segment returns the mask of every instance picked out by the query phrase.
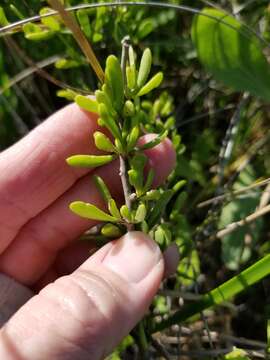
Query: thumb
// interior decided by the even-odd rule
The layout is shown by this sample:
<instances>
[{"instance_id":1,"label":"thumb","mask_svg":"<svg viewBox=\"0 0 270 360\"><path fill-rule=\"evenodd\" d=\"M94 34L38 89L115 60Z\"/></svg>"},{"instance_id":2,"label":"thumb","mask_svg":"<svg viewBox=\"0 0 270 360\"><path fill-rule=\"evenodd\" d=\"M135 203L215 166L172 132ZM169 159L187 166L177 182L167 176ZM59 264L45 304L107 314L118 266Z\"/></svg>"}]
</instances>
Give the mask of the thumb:
<instances>
[{"instance_id":1,"label":"thumb","mask_svg":"<svg viewBox=\"0 0 270 360\"><path fill-rule=\"evenodd\" d=\"M25 304L10 320L1 331L0 340L0 359L13 360L17 359L24 360L63 359L68 360L101 359L108 355L124 336L128 334L145 313L153 297L157 291L164 272L164 263L162 255L158 247L149 237L139 232L130 232L118 240L107 244L81 266L73 274L61 278L44 288L40 293Z\"/></svg>"}]
</instances>

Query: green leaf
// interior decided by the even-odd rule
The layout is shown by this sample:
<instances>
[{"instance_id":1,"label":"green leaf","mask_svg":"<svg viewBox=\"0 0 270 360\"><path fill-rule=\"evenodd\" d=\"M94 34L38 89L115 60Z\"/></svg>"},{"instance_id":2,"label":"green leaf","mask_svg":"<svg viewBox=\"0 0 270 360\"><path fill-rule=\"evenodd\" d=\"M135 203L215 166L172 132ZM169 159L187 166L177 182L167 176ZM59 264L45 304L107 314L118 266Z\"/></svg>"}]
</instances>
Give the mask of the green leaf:
<instances>
[{"instance_id":1,"label":"green leaf","mask_svg":"<svg viewBox=\"0 0 270 360\"><path fill-rule=\"evenodd\" d=\"M147 192L145 192L147 193L140 198L144 201L155 201L159 199L161 195L161 194L160 190L151 190Z\"/></svg>"},{"instance_id":2,"label":"green leaf","mask_svg":"<svg viewBox=\"0 0 270 360\"><path fill-rule=\"evenodd\" d=\"M182 259L179 263L177 271L182 284L186 286L190 286L192 284L196 281L197 277L200 273L200 262L198 254L196 250L193 250L188 256Z\"/></svg>"},{"instance_id":3,"label":"green leaf","mask_svg":"<svg viewBox=\"0 0 270 360\"><path fill-rule=\"evenodd\" d=\"M108 208L110 212L113 216L119 220L121 220L121 215L116 203L114 199L112 199L112 198L108 200Z\"/></svg>"},{"instance_id":4,"label":"green leaf","mask_svg":"<svg viewBox=\"0 0 270 360\"><path fill-rule=\"evenodd\" d=\"M95 95L96 99L99 104L103 103L106 107L108 112L110 113L112 117L116 117L117 115L117 114L114 109L112 104L111 99L106 91L102 90L97 90L96 92L95 90ZM106 87L103 88L106 89Z\"/></svg>"},{"instance_id":5,"label":"green leaf","mask_svg":"<svg viewBox=\"0 0 270 360\"><path fill-rule=\"evenodd\" d=\"M227 268L231 270L239 270L240 265L248 261L251 255L252 248L253 248L260 235L263 223L262 217L250 224L251 225L242 226L222 238L222 259ZM219 223L219 229L224 228L230 224L245 218L254 212L259 204L260 198L260 192L255 192L242 198L236 198L224 206L221 213ZM251 166L247 166L240 174L238 179L234 186L234 190L238 190L251 184L256 181L256 177Z\"/></svg>"},{"instance_id":6,"label":"green leaf","mask_svg":"<svg viewBox=\"0 0 270 360\"><path fill-rule=\"evenodd\" d=\"M223 360L250 360L250 358L247 353L247 352L241 349L234 347L233 351L225 355L224 354Z\"/></svg>"},{"instance_id":7,"label":"green leaf","mask_svg":"<svg viewBox=\"0 0 270 360\"><path fill-rule=\"evenodd\" d=\"M107 237L111 238L115 238L120 237L123 233L119 227L113 224L107 224L103 226L101 230L101 234Z\"/></svg>"},{"instance_id":8,"label":"green leaf","mask_svg":"<svg viewBox=\"0 0 270 360\"><path fill-rule=\"evenodd\" d=\"M148 47L147 49L145 49L142 56L137 80L137 84L138 88L141 88L145 83L146 82L150 72L152 63L152 56L151 51Z\"/></svg>"},{"instance_id":9,"label":"green leaf","mask_svg":"<svg viewBox=\"0 0 270 360\"><path fill-rule=\"evenodd\" d=\"M171 199L173 195L173 191L171 190L167 190L163 192L160 197L157 201L154 208L151 210L148 221L149 227L152 228L159 220L162 217L167 205Z\"/></svg>"},{"instance_id":10,"label":"green leaf","mask_svg":"<svg viewBox=\"0 0 270 360\"><path fill-rule=\"evenodd\" d=\"M112 197L108 188L102 178L96 175L93 176L96 185L101 195L105 202L108 202Z\"/></svg>"},{"instance_id":11,"label":"green leaf","mask_svg":"<svg viewBox=\"0 0 270 360\"><path fill-rule=\"evenodd\" d=\"M164 73L160 72L153 77L142 87L137 95L140 96L142 96L148 93L159 86L161 83L163 79L163 74Z\"/></svg>"},{"instance_id":12,"label":"green leaf","mask_svg":"<svg viewBox=\"0 0 270 360\"><path fill-rule=\"evenodd\" d=\"M104 124L110 131L115 138L117 138L121 139L121 133L119 128L117 124L111 115L108 109L104 103L100 103L102 104L99 104L98 109L100 116L101 119Z\"/></svg>"},{"instance_id":13,"label":"green leaf","mask_svg":"<svg viewBox=\"0 0 270 360\"><path fill-rule=\"evenodd\" d=\"M51 16L47 17L41 18L41 22L50 29L54 31L59 31L61 27L60 20L59 22L59 17L55 16ZM52 11L52 9L48 7L45 7L40 10L39 14L42 15L53 12Z\"/></svg>"},{"instance_id":14,"label":"green leaf","mask_svg":"<svg viewBox=\"0 0 270 360\"><path fill-rule=\"evenodd\" d=\"M201 15L195 15L192 27L192 38L197 50L198 58L206 69L218 80L237 91L246 91L267 101L270 101L270 68L262 50L262 45L256 36L246 29L247 28L234 18L219 10L209 8L205 8ZM214 17L218 19L210 18L206 16Z\"/></svg>"},{"instance_id":15,"label":"green leaf","mask_svg":"<svg viewBox=\"0 0 270 360\"><path fill-rule=\"evenodd\" d=\"M66 99L70 101L74 101L74 100L77 95L77 93L69 89L61 89L56 92L58 93L56 93L58 97L61 97Z\"/></svg>"},{"instance_id":16,"label":"green leaf","mask_svg":"<svg viewBox=\"0 0 270 360\"><path fill-rule=\"evenodd\" d=\"M124 102L124 83L120 64L118 58L113 55L110 55L107 59L106 63L105 76L105 82L111 87L113 95L114 103L114 104L116 111L120 113L122 109Z\"/></svg>"},{"instance_id":17,"label":"green leaf","mask_svg":"<svg viewBox=\"0 0 270 360\"><path fill-rule=\"evenodd\" d=\"M137 37L140 39L142 39L144 38L152 32L155 28L156 23L154 19L155 18L147 18L140 22L137 33Z\"/></svg>"},{"instance_id":18,"label":"green leaf","mask_svg":"<svg viewBox=\"0 0 270 360\"><path fill-rule=\"evenodd\" d=\"M136 71L134 67L128 66L126 68L126 75L128 88L131 90L136 86Z\"/></svg>"},{"instance_id":19,"label":"green leaf","mask_svg":"<svg viewBox=\"0 0 270 360\"><path fill-rule=\"evenodd\" d=\"M130 222L132 221L132 217L130 212L127 206L128 205L123 205L122 207L121 205L120 212L121 216L126 220Z\"/></svg>"},{"instance_id":20,"label":"green leaf","mask_svg":"<svg viewBox=\"0 0 270 360\"><path fill-rule=\"evenodd\" d=\"M140 150L146 150L154 147L161 143L167 136L168 135L168 131L166 129L164 132L156 136L154 139L147 143L141 146L140 145Z\"/></svg>"},{"instance_id":21,"label":"green leaf","mask_svg":"<svg viewBox=\"0 0 270 360\"><path fill-rule=\"evenodd\" d=\"M28 23L23 25L23 29L25 36L26 39L28 40L35 41L39 41L46 40L50 38L54 35L54 31L50 30L44 30L38 25L32 23Z\"/></svg>"},{"instance_id":22,"label":"green leaf","mask_svg":"<svg viewBox=\"0 0 270 360\"><path fill-rule=\"evenodd\" d=\"M141 222L144 221L147 213L147 210L145 204L141 203L138 207L136 211L134 220L137 222Z\"/></svg>"},{"instance_id":23,"label":"green leaf","mask_svg":"<svg viewBox=\"0 0 270 360\"><path fill-rule=\"evenodd\" d=\"M177 182L173 187L174 194L175 193L176 193L188 182L185 180L181 180Z\"/></svg>"},{"instance_id":24,"label":"green leaf","mask_svg":"<svg viewBox=\"0 0 270 360\"><path fill-rule=\"evenodd\" d=\"M101 156L95 155L75 155L66 159L66 161L70 166L77 167L87 167L85 168L91 167L89 168L101 166L109 163L114 160L114 156L112 155L99 155Z\"/></svg>"},{"instance_id":25,"label":"green leaf","mask_svg":"<svg viewBox=\"0 0 270 360\"><path fill-rule=\"evenodd\" d=\"M143 189L143 193L145 193L150 190L153 183L154 178L155 174L154 170L151 168L148 173L145 184L144 183Z\"/></svg>"},{"instance_id":26,"label":"green leaf","mask_svg":"<svg viewBox=\"0 0 270 360\"><path fill-rule=\"evenodd\" d=\"M80 201L75 201L70 204L70 210L76 214L84 218L101 221L115 222L117 219L104 212L95 206L91 204Z\"/></svg>"},{"instance_id":27,"label":"green leaf","mask_svg":"<svg viewBox=\"0 0 270 360\"><path fill-rule=\"evenodd\" d=\"M10 4L9 7L10 9L15 15L16 16L21 20L23 20L25 18L23 14L20 11L14 4ZM1 21L0 19L0 23L1 25Z\"/></svg>"},{"instance_id":28,"label":"green leaf","mask_svg":"<svg viewBox=\"0 0 270 360\"><path fill-rule=\"evenodd\" d=\"M94 139L96 147L100 150L102 150L108 152L115 152L116 150L115 146L114 146L110 140L106 135L99 131L96 131L93 136L94 136Z\"/></svg>"},{"instance_id":29,"label":"green leaf","mask_svg":"<svg viewBox=\"0 0 270 360\"><path fill-rule=\"evenodd\" d=\"M75 101L78 106L79 106L83 109L90 112L97 113L98 113L98 104L96 100L92 98L81 95L77 95L75 98Z\"/></svg>"},{"instance_id":30,"label":"green leaf","mask_svg":"<svg viewBox=\"0 0 270 360\"><path fill-rule=\"evenodd\" d=\"M55 64L55 68L60 69L69 69L81 66L81 65L82 64L75 60L68 59L62 58L64 59L59 59Z\"/></svg>"},{"instance_id":31,"label":"green leaf","mask_svg":"<svg viewBox=\"0 0 270 360\"><path fill-rule=\"evenodd\" d=\"M89 38L91 37L92 33L91 25L89 20L89 16L86 12L85 10L78 10L76 13L76 15L77 17L82 30L83 30L84 34Z\"/></svg>"},{"instance_id":32,"label":"green leaf","mask_svg":"<svg viewBox=\"0 0 270 360\"><path fill-rule=\"evenodd\" d=\"M134 150L134 148L137 143L140 133L140 131L139 126L134 126L127 138L127 152Z\"/></svg>"},{"instance_id":33,"label":"green leaf","mask_svg":"<svg viewBox=\"0 0 270 360\"><path fill-rule=\"evenodd\" d=\"M9 22L6 17L3 7L0 6L0 26L4 26L3 27L8 25L9 23Z\"/></svg>"}]
</instances>

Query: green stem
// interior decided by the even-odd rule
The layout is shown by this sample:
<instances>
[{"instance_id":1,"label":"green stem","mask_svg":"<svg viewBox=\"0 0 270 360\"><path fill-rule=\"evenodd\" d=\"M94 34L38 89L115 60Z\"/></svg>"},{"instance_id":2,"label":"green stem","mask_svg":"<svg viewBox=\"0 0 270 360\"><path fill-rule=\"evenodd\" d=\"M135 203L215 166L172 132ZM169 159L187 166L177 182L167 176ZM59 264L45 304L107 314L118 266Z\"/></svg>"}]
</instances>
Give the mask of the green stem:
<instances>
[{"instance_id":1,"label":"green stem","mask_svg":"<svg viewBox=\"0 0 270 360\"><path fill-rule=\"evenodd\" d=\"M221 304L226 301L230 300L231 298L247 289L250 286L254 284L270 274L270 253L260 260L240 273L240 274L232 278L203 296L198 302L185 305L182 310L178 311L167 319L154 326L151 332L161 331L175 324L185 321L193 316L210 307Z\"/></svg>"}]
</instances>

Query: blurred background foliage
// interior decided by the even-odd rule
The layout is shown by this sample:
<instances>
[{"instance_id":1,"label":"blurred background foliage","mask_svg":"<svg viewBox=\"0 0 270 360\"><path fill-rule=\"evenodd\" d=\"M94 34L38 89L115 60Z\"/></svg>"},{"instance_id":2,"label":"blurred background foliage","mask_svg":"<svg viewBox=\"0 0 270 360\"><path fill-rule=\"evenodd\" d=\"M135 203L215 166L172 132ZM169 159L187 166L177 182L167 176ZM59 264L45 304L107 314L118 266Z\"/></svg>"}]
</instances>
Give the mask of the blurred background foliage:
<instances>
[{"instance_id":1,"label":"blurred background foliage","mask_svg":"<svg viewBox=\"0 0 270 360\"><path fill-rule=\"evenodd\" d=\"M166 76L162 88L143 103L144 115L152 121L147 130L160 132L164 128L169 130L178 154L178 165L170 181L182 179L187 181L181 192L170 201L163 226L154 236L164 247L172 241L176 241L181 253L181 261L176 275L165 282L153 305L152 312L156 317L165 317L185 302L215 287L257 260L270 250L269 216L262 217L227 234L218 236L218 232L232 223L243 219L268 203L270 190L269 186L249 188L252 184L270 178L269 101L241 93L218 78L202 65L191 37L191 29L194 16L193 12L145 6L119 6L75 11L75 15L85 35L91 43L102 66L107 56L112 53L120 55L122 37L129 35L135 50L139 54L147 47L152 48L155 70L162 70ZM61 90L58 84L85 92L92 92L97 87L97 80L70 33L56 17L16 27L0 35L0 146L2 150L14 143L54 112L66 104L73 93ZM224 307L208 311L204 317L188 324L192 334L185 327L182 333L180 325L166 336L180 337L183 345L169 344L169 351L183 353L191 348L209 349L217 343L222 347L232 345L244 345L237 339L244 337L261 342L257 343L248 342L246 348L265 350L267 338L266 326L267 303L269 299L269 280L265 280ZM263 50L266 58L270 55L268 43L270 39L270 9L268 1L224 0L212 2L197 0L172 0L167 3L201 9L206 6L219 7L236 17L264 39ZM47 1L1 0L0 25L4 26L48 11ZM88 0L65 0L66 7L95 3ZM223 194L222 199L203 206L201 202ZM120 347L112 358L120 358ZM133 341L126 339L127 347ZM209 340L209 331L214 336Z\"/></svg>"}]
</instances>

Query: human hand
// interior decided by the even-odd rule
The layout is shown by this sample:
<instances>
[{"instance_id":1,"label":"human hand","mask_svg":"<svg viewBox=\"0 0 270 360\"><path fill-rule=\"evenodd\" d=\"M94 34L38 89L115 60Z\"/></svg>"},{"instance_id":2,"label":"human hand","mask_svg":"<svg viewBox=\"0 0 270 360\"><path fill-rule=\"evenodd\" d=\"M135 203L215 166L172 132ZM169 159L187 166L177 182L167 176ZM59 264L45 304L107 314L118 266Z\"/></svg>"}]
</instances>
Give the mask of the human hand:
<instances>
[{"instance_id":1,"label":"human hand","mask_svg":"<svg viewBox=\"0 0 270 360\"><path fill-rule=\"evenodd\" d=\"M27 286L41 291L24 305L7 323L1 330L0 339L0 359L10 360L73 359L101 359L110 352L144 315L164 275L164 267L173 268L178 258L172 250L164 257L155 243L144 234L137 232L129 233L119 240L108 243L89 258L90 244L74 242L78 237L91 226L95 225L94 221L82 219L71 213L68 208L69 203L78 199L93 203L99 207L104 206L97 190L88 173L93 172L102 176L116 199L121 199L121 186L116 162L110 164L96 170L74 169L65 164L65 158L73 154L84 153L97 153L92 137L97 128L96 119L93 114L85 113L75 105L70 105L51 117L19 142L0 155L0 271ZM157 185L163 182L175 165L175 153L168 139L154 148L146 151L150 164L154 169L156 174L155 181Z\"/></svg>"}]
</instances>

